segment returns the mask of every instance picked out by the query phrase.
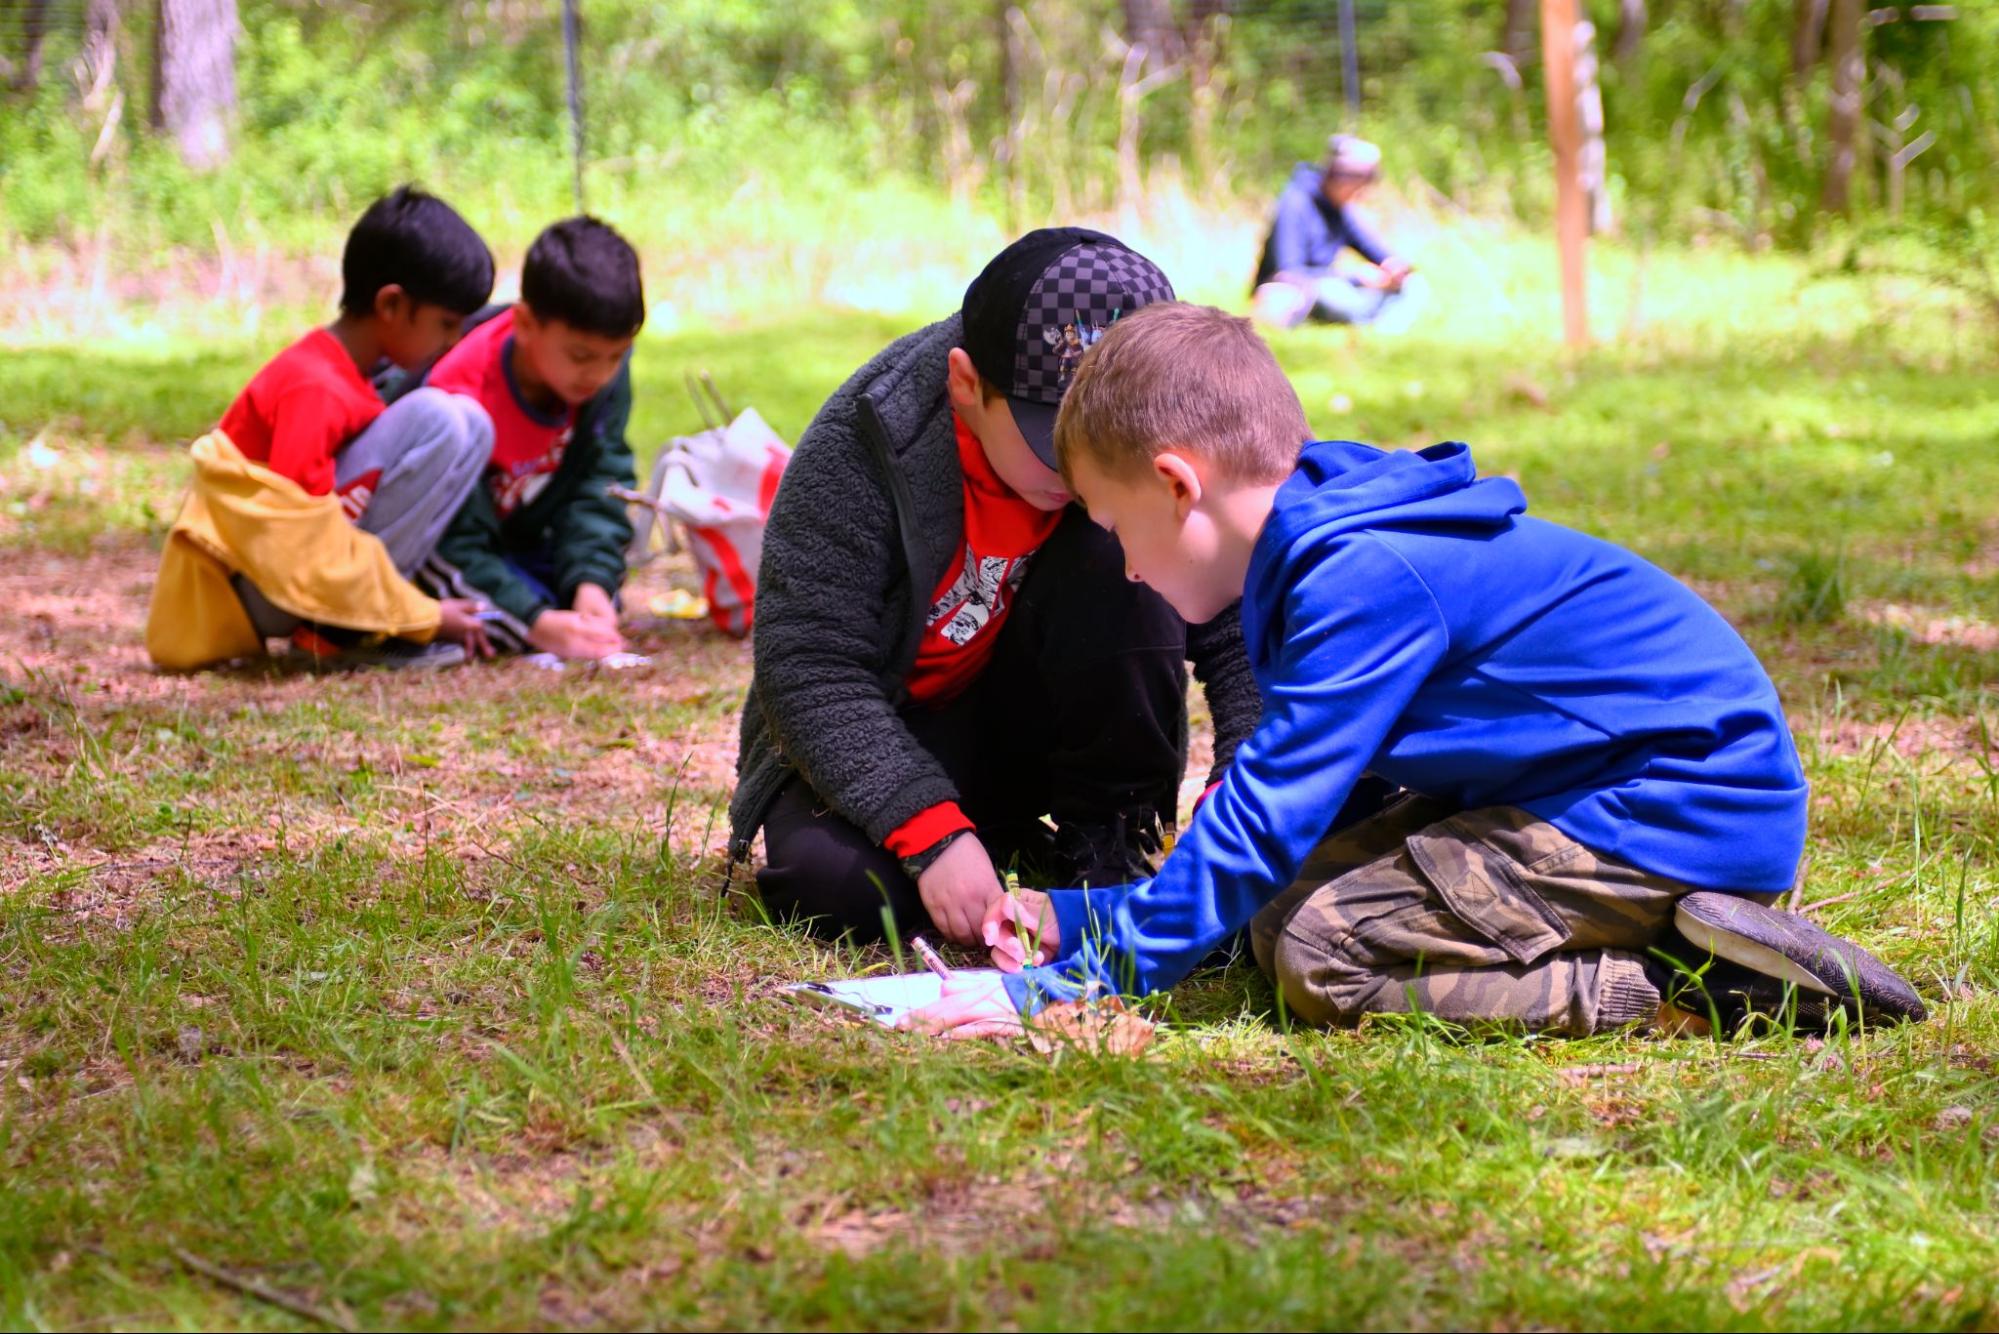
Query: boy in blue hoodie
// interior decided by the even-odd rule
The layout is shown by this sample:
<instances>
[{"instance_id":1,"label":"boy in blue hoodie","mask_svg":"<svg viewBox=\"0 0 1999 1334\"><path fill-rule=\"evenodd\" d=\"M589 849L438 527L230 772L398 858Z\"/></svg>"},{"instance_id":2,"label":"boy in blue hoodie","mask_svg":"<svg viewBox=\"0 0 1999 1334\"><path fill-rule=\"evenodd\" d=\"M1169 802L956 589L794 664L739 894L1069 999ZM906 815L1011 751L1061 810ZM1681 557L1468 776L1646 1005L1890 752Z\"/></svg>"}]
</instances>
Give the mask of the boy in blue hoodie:
<instances>
[{"instance_id":1,"label":"boy in blue hoodie","mask_svg":"<svg viewBox=\"0 0 1999 1334\"><path fill-rule=\"evenodd\" d=\"M1104 991L1140 996L1169 988L1242 926L1291 1015L1316 1023L1355 1023L1370 1012L1422 1010L1458 1023L1580 1034L1638 1025L1688 1032L1762 1011L1821 1023L1842 1007L1870 1018L1922 1018L1921 1000L1871 955L1769 905L1793 884L1806 835L1807 787L1774 687L1748 647L1720 616L1672 577L1614 545L1529 516L1514 481L1479 477L1464 444L1393 453L1343 441L1311 442L1296 395L1248 321L1176 302L1144 309L1113 325L1078 368L1055 428L1062 471L1092 519L1120 537L1129 577L1153 587L1191 624L1209 619L1240 595L1244 643L1263 698L1263 720L1155 877L1134 884L1011 896L994 904L982 927L1003 977L957 981L913 1026L968 1035L1008 1031L1045 1004ZM1383 807L1361 811L1354 792L1369 775L1401 791Z\"/></svg>"}]
</instances>

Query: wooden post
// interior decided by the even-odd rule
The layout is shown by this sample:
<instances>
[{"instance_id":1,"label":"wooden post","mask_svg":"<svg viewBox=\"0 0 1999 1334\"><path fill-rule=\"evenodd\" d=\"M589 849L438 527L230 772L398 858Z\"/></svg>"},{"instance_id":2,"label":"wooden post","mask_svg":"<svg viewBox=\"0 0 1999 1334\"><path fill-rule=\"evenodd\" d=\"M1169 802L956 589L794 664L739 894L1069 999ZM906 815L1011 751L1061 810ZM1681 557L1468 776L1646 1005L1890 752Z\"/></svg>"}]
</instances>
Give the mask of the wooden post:
<instances>
[{"instance_id":1,"label":"wooden post","mask_svg":"<svg viewBox=\"0 0 1999 1334\"><path fill-rule=\"evenodd\" d=\"M1865 61L1861 38L1862 10L1860 0L1833 0L1828 15L1828 39L1832 81L1828 110L1828 161L1822 192L1821 209L1833 213L1846 213L1850 200L1850 186L1859 152L1864 146L1862 120Z\"/></svg>"},{"instance_id":2,"label":"wooden post","mask_svg":"<svg viewBox=\"0 0 1999 1334\"><path fill-rule=\"evenodd\" d=\"M1585 250L1588 227L1588 206L1581 183L1582 130L1575 73L1578 15L1577 0L1541 0L1544 82L1557 182L1557 238L1559 246L1565 343L1574 348L1589 342L1585 282Z\"/></svg>"}]
</instances>

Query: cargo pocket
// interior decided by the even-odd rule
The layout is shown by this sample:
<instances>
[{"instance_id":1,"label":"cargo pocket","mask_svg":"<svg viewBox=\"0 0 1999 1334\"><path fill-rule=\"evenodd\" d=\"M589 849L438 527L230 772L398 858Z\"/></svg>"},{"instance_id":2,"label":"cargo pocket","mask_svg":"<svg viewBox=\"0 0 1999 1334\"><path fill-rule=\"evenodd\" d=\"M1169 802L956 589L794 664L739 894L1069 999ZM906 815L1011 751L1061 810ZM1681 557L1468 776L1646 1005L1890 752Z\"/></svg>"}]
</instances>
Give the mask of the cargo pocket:
<instances>
[{"instance_id":1,"label":"cargo pocket","mask_svg":"<svg viewBox=\"0 0 1999 1334\"><path fill-rule=\"evenodd\" d=\"M1458 819L1448 819L1408 838L1409 854L1451 913L1522 965L1530 963L1569 941L1570 933L1543 900L1523 879L1514 860L1481 840Z\"/></svg>"}]
</instances>

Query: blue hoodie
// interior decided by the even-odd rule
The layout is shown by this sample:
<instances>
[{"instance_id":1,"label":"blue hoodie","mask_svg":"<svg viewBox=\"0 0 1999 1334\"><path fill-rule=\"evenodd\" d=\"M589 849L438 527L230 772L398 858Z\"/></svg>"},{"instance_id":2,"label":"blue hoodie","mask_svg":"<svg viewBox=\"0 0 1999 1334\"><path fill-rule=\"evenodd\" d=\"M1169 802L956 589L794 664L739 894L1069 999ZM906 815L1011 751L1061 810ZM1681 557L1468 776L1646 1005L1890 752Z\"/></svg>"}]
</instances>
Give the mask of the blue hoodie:
<instances>
[{"instance_id":1,"label":"blue hoodie","mask_svg":"<svg viewBox=\"0 0 1999 1334\"><path fill-rule=\"evenodd\" d=\"M1698 888L1752 892L1788 890L1804 846L1808 789L1774 687L1747 645L1717 613L1671 576L1615 545L1523 514L1527 503L1514 481L1477 478L1469 448L1453 442L1410 454L1332 440L1309 445L1278 496L1251 555L1242 604L1243 635L1263 699L1263 720L1155 877L1131 885L1051 894L1067 958L1007 979L1011 996L1026 1014L1093 981L1132 996L1168 988L1287 886L1363 774L1470 808L1518 805L1597 852Z\"/></svg>"},{"instance_id":2,"label":"blue hoodie","mask_svg":"<svg viewBox=\"0 0 1999 1334\"><path fill-rule=\"evenodd\" d=\"M1330 272L1342 251L1350 247L1372 263L1379 264L1391 253L1347 208L1332 203L1324 193L1324 168L1299 162L1277 205L1255 280L1259 286L1280 272L1321 277Z\"/></svg>"}]
</instances>

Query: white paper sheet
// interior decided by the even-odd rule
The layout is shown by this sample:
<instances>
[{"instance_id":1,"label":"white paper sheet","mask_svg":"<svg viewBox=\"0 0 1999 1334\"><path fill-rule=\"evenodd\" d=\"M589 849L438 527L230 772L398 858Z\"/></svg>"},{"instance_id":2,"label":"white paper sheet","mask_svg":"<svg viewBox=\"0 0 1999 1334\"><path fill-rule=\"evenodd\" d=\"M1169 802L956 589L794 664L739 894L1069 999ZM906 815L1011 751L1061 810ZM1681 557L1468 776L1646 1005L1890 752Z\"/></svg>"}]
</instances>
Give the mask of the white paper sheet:
<instances>
[{"instance_id":1,"label":"white paper sheet","mask_svg":"<svg viewBox=\"0 0 1999 1334\"><path fill-rule=\"evenodd\" d=\"M927 970L922 972L833 981L795 984L785 989L787 993L804 1002L851 1010L886 1027L892 1027L910 1011L935 1002L941 997L942 978ZM997 969L958 970L955 976L968 979L997 975Z\"/></svg>"}]
</instances>

